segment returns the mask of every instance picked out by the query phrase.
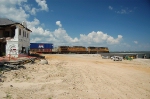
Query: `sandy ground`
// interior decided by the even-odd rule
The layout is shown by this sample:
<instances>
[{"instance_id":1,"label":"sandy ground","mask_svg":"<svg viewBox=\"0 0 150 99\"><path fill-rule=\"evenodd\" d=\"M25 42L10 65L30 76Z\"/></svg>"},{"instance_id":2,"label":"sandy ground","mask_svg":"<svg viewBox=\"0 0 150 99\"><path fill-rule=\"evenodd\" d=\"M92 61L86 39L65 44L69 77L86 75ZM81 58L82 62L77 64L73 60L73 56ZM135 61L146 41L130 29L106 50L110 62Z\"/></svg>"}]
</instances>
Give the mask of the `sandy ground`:
<instances>
[{"instance_id":1,"label":"sandy ground","mask_svg":"<svg viewBox=\"0 0 150 99\"><path fill-rule=\"evenodd\" d=\"M126 60L120 61L113 61L109 59L102 59L100 55L96 54L87 55L83 54L84 55L71 54L65 55L58 54L54 55L45 55L45 56L49 63L48 65L38 65L38 61L36 64L25 64L26 69L12 70L4 73L1 78L5 82L0 82L0 99L150 99L150 60L146 59L135 59L131 61Z\"/></svg>"}]
</instances>

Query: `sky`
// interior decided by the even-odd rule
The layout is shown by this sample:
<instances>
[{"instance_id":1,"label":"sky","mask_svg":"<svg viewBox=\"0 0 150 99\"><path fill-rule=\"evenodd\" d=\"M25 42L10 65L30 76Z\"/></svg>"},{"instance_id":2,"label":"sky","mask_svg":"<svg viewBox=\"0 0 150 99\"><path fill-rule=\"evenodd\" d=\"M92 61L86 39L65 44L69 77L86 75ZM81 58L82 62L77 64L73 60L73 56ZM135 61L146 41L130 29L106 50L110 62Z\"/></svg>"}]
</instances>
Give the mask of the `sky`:
<instances>
[{"instance_id":1,"label":"sky","mask_svg":"<svg viewBox=\"0 0 150 99\"><path fill-rule=\"evenodd\" d=\"M0 18L7 18L14 21L22 23L24 20L27 24L27 26L32 32L30 35L30 43L53 43L54 47L61 46L82 46L89 47L87 46L104 47L108 47L110 51L150 51L150 0L0 0Z\"/></svg>"}]
</instances>

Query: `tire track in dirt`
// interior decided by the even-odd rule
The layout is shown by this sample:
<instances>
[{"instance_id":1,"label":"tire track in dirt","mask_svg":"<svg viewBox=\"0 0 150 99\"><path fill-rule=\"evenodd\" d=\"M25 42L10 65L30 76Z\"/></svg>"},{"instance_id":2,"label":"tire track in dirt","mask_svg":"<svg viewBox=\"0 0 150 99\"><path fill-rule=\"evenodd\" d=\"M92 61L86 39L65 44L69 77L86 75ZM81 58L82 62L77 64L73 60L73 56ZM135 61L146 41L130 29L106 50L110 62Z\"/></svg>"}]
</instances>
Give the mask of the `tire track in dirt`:
<instances>
[{"instance_id":1,"label":"tire track in dirt","mask_svg":"<svg viewBox=\"0 0 150 99\"><path fill-rule=\"evenodd\" d=\"M81 79L80 82L84 83L85 89L81 89L84 90L88 90L88 93L90 93L90 96L86 95L89 97L106 98L109 99L110 95L113 98L120 98L124 99L128 98L131 99L135 97L140 97L138 96L147 97L148 99L149 95L148 93L149 91L148 89L145 94L144 91L145 93L144 89L140 88L137 89L137 86L139 86L140 82L137 82L137 80L134 76L135 73L132 74L130 71L125 71L125 73L122 73L122 68L118 68L116 65L116 67L112 66L113 67L108 68L108 66L104 67L105 65L102 67L98 65L97 66L92 64L90 65L86 65L82 66L78 65L81 63L77 63L79 64L74 67L78 70L74 70L79 72L76 73L81 73L82 77L82 81ZM130 90L137 90L135 93L134 91L130 93ZM107 96L106 97L106 92L109 95ZM130 76L132 77L133 75L133 78L130 78ZM139 85L136 86L136 84L137 84ZM121 70L120 72L118 71ZM126 73L128 74L125 74Z\"/></svg>"},{"instance_id":2,"label":"tire track in dirt","mask_svg":"<svg viewBox=\"0 0 150 99\"><path fill-rule=\"evenodd\" d=\"M135 68L140 67L146 69L150 66L147 64L141 65L144 63L137 63L141 60L133 61L129 61L115 62L111 60L102 59L98 56L94 55L67 55L46 55L51 58L48 60L50 65L36 65L38 64L26 66L27 68L26 70L12 71L8 72L3 75L7 77L7 80L3 83L1 83L0 88L1 88L0 93L1 94L0 98L8 95L4 92L9 92L11 96L15 99L24 99L22 98L31 99L49 99L50 97L53 99L109 99L146 99L150 99L150 73L141 72L140 70L136 70ZM134 68L129 68L132 66ZM13 87L9 86L12 85Z\"/></svg>"}]
</instances>

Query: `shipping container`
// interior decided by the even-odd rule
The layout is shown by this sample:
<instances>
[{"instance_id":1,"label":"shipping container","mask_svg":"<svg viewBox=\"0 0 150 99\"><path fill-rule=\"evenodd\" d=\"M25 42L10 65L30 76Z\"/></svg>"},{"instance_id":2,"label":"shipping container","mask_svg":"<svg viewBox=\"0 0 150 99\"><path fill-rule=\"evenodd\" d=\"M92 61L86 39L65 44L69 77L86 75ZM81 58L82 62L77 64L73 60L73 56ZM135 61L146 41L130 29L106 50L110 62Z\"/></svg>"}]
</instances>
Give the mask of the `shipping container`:
<instances>
[{"instance_id":1,"label":"shipping container","mask_svg":"<svg viewBox=\"0 0 150 99\"><path fill-rule=\"evenodd\" d=\"M46 49L53 49L53 44L51 43L30 43L30 49L43 49L41 48Z\"/></svg>"},{"instance_id":2,"label":"shipping container","mask_svg":"<svg viewBox=\"0 0 150 99\"><path fill-rule=\"evenodd\" d=\"M30 51L40 53L47 53L52 52L53 46L53 44L51 43L30 43Z\"/></svg>"}]
</instances>

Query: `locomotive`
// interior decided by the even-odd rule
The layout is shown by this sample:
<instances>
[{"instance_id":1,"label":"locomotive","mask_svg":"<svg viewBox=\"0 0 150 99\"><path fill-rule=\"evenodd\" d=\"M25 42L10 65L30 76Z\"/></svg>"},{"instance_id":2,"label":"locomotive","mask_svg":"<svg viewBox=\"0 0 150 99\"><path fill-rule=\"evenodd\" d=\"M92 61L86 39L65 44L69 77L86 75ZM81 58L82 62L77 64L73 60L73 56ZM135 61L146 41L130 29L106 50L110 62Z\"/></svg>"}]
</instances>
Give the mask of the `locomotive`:
<instances>
[{"instance_id":1,"label":"locomotive","mask_svg":"<svg viewBox=\"0 0 150 99\"><path fill-rule=\"evenodd\" d=\"M87 48L83 46L59 46L57 52L60 53L70 53L83 54L90 54L103 53L109 53L109 51L108 47L87 47Z\"/></svg>"}]
</instances>

